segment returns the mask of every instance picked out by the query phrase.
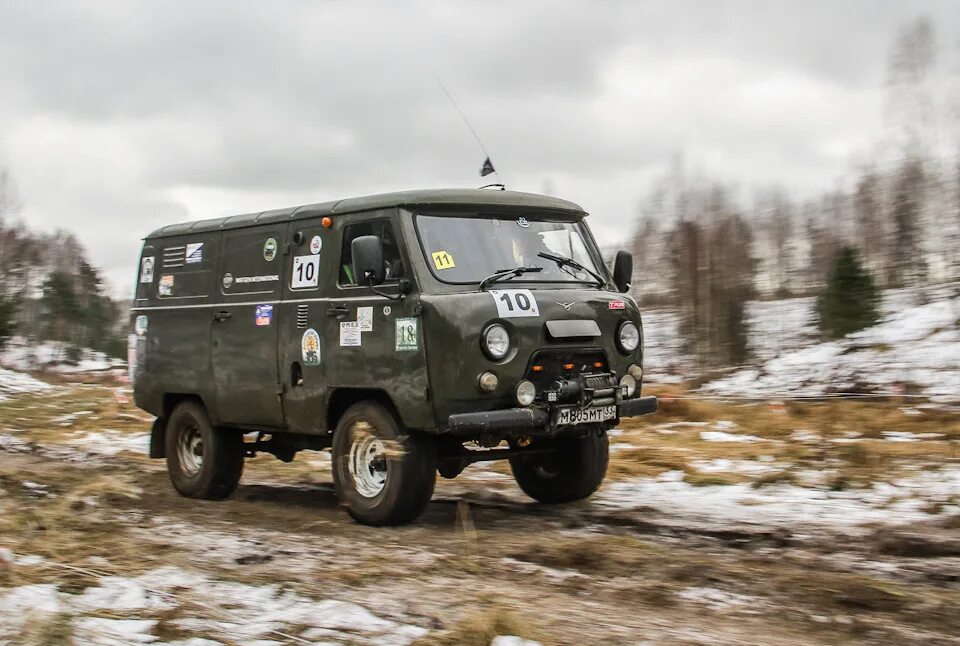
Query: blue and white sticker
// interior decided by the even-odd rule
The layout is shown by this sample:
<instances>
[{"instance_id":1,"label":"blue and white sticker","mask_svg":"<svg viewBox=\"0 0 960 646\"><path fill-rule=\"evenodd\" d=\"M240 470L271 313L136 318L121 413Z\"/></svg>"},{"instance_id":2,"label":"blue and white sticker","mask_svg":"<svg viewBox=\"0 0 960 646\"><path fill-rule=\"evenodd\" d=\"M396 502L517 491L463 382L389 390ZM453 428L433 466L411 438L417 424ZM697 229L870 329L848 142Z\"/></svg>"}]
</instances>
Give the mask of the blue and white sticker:
<instances>
[{"instance_id":1,"label":"blue and white sticker","mask_svg":"<svg viewBox=\"0 0 960 646\"><path fill-rule=\"evenodd\" d=\"M192 264L201 263L203 258L203 251L204 243L188 243L186 246L186 264Z\"/></svg>"},{"instance_id":2,"label":"blue and white sticker","mask_svg":"<svg viewBox=\"0 0 960 646\"><path fill-rule=\"evenodd\" d=\"M273 308L273 304L262 304L256 305L255 312L255 320L256 326L269 326L272 320Z\"/></svg>"}]
</instances>

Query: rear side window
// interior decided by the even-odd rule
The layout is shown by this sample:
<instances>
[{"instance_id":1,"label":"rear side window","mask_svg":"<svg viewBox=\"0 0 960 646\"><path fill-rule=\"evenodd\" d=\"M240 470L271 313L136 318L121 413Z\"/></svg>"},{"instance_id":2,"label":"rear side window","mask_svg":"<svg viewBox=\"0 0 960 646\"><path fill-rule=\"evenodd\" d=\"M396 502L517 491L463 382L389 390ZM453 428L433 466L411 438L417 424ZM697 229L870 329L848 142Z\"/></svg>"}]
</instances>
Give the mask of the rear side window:
<instances>
[{"instance_id":1,"label":"rear side window","mask_svg":"<svg viewBox=\"0 0 960 646\"><path fill-rule=\"evenodd\" d=\"M281 244L282 238L279 232L274 230L246 231L224 234L223 248L219 279L221 292L225 295L279 295L281 266Z\"/></svg>"},{"instance_id":2,"label":"rear side window","mask_svg":"<svg viewBox=\"0 0 960 646\"><path fill-rule=\"evenodd\" d=\"M395 236L390 222L385 220L376 220L367 222L352 224L346 227L343 236L338 282L340 286L358 286L357 278L354 274L352 262L352 241L358 237L368 235L378 235L383 242L383 257L385 268L385 282L395 282L405 275L405 269L399 245Z\"/></svg>"}]
</instances>

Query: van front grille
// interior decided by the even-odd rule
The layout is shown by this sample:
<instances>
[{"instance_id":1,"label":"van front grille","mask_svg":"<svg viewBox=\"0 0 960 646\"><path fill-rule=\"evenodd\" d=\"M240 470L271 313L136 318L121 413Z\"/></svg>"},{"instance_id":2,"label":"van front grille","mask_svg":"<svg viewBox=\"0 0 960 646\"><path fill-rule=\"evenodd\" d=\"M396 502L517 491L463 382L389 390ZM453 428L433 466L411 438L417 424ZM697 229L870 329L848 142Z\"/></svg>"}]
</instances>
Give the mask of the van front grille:
<instances>
[{"instance_id":1,"label":"van front grille","mask_svg":"<svg viewBox=\"0 0 960 646\"><path fill-rule=\"evenodd\" d=\"M308 323L309 306L306 304L299 304L297 308L296 325L298 329L304 329L307 327Z\"/></svg>"}]
</instances>

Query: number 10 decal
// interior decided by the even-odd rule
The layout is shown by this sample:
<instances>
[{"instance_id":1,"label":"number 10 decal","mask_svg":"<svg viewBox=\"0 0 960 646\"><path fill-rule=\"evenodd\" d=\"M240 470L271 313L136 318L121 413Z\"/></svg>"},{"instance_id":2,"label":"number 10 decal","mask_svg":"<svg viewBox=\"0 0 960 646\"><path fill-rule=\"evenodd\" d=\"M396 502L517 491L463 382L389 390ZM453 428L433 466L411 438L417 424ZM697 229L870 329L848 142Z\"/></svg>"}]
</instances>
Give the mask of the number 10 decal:
<instances>
[{"instance_id":1,"label":"number 10 decal","mask_svg":"<svg viewBox=\"0 0 960 646\"><path fill-rule=\"evenodd\" d=\"M504 318L527 317L539 317L539 311L537 303L531 290L525 289L517 289L513 290L489 290L497 307L499 317Z\"/></svg>"},{"instance_id":2,"label":"number 10 decal","mask_svg":"<svg viewBox=\"0 0 960 646\"><path fill-rule=\"evenodd\" d=\"M320 255L295 256L293 260L293 268L291 276L291 289L317 287L319 275Z\"/></svg>"}]
</instances>

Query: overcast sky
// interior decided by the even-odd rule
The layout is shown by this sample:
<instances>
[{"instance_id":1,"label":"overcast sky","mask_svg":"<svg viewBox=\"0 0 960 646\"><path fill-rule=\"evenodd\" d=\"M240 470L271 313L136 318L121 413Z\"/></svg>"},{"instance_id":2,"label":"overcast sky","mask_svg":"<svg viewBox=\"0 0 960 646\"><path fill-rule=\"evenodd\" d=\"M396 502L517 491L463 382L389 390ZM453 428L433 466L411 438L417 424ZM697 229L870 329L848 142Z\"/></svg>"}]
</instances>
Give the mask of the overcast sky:
<instances>
[{"instance_id":1,"label":"overcast sky","mask_svg":"<svg viewBox=\"0 0 960 646\"><path fill-rule=\"evenodd\" d=\"M141 236L164 224L398 189L480 185L481 151L436 83L439 76L479 132L509 188L554 194L583 204L601 244L613 244L629 230L650 184L680 158L687 168L747 187L781 183L800 196L828 189L871 150L883 133L882 100L887 51L900 26L921 14L930 16L947 68L957 68L960 8L958 0L893 2L878 0L641 2L319 2L20 2L0 0L0 165L8 167L18 185L25 221L38 231L62 227L76 232L119 296L131 290Z\"/></svg>"}]
</instances>

